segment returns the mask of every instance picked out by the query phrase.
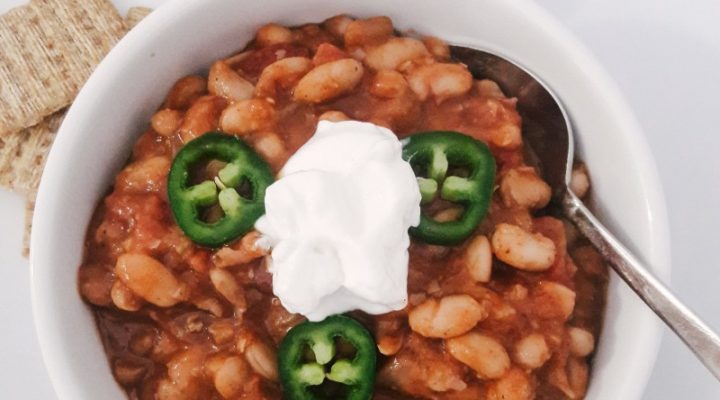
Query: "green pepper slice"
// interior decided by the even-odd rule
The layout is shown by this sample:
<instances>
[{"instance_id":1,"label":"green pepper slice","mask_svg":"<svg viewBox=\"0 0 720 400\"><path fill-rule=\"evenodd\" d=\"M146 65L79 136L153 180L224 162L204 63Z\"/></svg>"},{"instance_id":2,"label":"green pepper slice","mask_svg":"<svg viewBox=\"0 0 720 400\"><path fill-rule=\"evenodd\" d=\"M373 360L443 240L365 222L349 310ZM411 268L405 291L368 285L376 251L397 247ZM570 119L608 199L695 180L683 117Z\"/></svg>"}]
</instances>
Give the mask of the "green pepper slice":
<instances>
[{"instance_id":1,"label":"green pepper slice","mask_svg":"<svg viewBox=\"0 0 720 400\"><path fill-rule=\"evenodd\" d=\"M172 211L177 224L192 241L208 247L218 247L246 233L264 212L264 200L265 190L273 182L273 175L268 165L246 144L237 137L217 132L209 132L187 143L178 153L173 161L168 178L167 190ZM226 163L213 180L207 180L195 185L190 184L191 171L200 163L215 160ZM201 209L218 203L225 216L214 222L205 222L200 218ZM236 188L244 183L248 183L250 195L246 198L240 195Z\"/></svg>"},{"instance_id":2,"label":"green pepper slice","mask_svg":"<svg viewBox=\"0 0 720 400\"><path fill-rule=\"evenodd\" d=\"M370 334L360 323L346 316L333 315L320 322L305 322L295 327L288 332L279 347L278 358L279 373L285 398L291 400L304 400L328 398L354 400L368 400L372 398L375 379L376 355L375 344ZM344 349L338 349L337 344L340 341L353 348L355 354L343 353Z\"/></svg>"},{"instance_id":3,"label":"green pepper slice","mask_svg":"<svg viewBox=\"0 0 720 400\"><path fill-rule=\"evenodd\" d=\"M439 195L441 199L460 204L465 208L460 220L444 222L436 221L423 213L419 226L410 228L410 233L415 237L427 243L439 245L454 245L468 237L481 222L488 210L494 186L496 167L494 158L487 145L466 135L451 131L433 131L415 134L403 140L403 158L415 168L425 172L417 178L423 204L431 202ZM452 167L464 169L467 173L467 177L455 176L447 176L452 171Z\"/></svg>"}]
</instances>

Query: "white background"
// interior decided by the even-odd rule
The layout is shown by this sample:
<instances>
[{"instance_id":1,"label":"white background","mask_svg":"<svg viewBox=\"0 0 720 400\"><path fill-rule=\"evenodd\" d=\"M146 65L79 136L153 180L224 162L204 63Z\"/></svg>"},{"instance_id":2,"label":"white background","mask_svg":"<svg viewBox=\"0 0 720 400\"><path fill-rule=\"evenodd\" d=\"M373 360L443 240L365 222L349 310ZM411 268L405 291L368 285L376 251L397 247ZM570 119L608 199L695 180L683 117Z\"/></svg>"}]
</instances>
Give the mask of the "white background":
<instances>
[{"instance_id":1,"label":"white background","mask_svg":"<svg viewBox=\"0 0 720 400\"><path fill-rule=\"evenodd\" d=\"M662 181L668 206L672 232L673 289L714 327L720 329L720 167L720 7L718 0L537 0L585 43L616 80L640 121L655 157ZM40 356L31 315L28 263L20 255L24 208L23 199L0 189L0 333L0 399L38 399L51 400L55 398ZM673 399L720 399L720 386L678 339L666 330L659 358L643 400ZM130 5L154 5L162 1L115 0L123 13ZM25 0L0 0L1 13Z\"/></svg>"}]
</instances>

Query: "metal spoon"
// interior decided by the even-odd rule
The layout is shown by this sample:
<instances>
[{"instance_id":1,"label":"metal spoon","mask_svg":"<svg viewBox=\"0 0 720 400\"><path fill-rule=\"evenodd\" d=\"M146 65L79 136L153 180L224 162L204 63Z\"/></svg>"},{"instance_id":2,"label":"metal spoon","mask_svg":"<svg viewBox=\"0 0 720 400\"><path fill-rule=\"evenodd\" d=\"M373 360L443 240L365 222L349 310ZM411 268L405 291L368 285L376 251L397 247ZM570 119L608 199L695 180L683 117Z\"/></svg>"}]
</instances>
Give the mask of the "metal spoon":
<instances>
[{"instance_id":1,"label":"metal spoon","mask_svg":"<svg viewBox=\"0 0 720 400\"><path fill-rule=\"evenodd\" d=\"M573 222L578 229L606 259L620 276L661 319L681 338L717 379L720 379L720 337L690 310L603 226L569 187L574 158L574 148L572 127L562 104L547 86L529 71L506 59L484 51L458 46L451 46L451 57L466 64L475 77L491 79L498 83L505 93L513 94L518 100L518 109L523 119L523 136L536 157L543 176L553 190L553 200L566 218Z\"/></svg>"}]
</instances>

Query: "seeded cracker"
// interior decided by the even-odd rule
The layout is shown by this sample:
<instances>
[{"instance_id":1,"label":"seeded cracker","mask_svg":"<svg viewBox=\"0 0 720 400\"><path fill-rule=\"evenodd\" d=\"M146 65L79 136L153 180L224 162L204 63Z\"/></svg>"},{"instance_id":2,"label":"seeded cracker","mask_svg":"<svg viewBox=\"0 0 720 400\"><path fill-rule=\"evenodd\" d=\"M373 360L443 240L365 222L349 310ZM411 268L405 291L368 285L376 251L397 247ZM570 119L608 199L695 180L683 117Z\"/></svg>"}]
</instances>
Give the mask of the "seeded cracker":
<instances>
[{"instance_id":1,"label":"seeded cracker","mask_svg":"<svg viewBox=\"0 0 720 400\"><path fill-rule=\"evenodd\" d=\"M134 27L143 19L154 10L150 8L144 7L131 7L128 11L125 20L126 25L130 30Z\"/></svg>"},{"instance_id":2,"label":"seeded cracker","mask_svg":"<svg viewBox=\"0 0 720 400\"><path fill-rule=\"evenodd\" d=\"M69 105L85 81L97 64L126 31L124 21L110 2L105 0L32 0L29 5L14 9L0 17L0 103L0 138L41 122L43 118Z\"/></svg>"}]
</instances>

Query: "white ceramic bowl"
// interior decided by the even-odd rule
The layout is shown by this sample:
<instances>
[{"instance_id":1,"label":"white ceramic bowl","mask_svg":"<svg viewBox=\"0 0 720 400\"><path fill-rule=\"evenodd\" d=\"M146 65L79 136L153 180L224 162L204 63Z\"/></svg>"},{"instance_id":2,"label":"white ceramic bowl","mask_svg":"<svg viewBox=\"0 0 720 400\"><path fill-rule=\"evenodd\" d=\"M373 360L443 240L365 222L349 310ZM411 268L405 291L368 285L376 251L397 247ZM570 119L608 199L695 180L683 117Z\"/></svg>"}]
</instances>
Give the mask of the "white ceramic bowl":
<instances>
[{"instance_id":1,"label":"white ceramic bowl","mask_svg":"<svg viewBox=\"0 0 720 400\"><path fill-rule=\"evenodd\" d=\"M390 15L399 29L411 29L445 38L448 42L494 49L524 64L547 82L565 103L576 127L580 156L589 166L601 218L665 279L669 274L669 233L661 190L650 153L636 122L609 77L583 48L544 12L531 2L502 0L408 1L267 0L261 1L179 0L166 3L125 37L102 62L79 95L60 130L49 157L40 188L35 213L31 254L34 314L45 363L60 400L125 399L123 394L113 379L91 313L78 294L75 276L83 254L83 241L91 214L130 152L131 146L174 81L183 75L204 70L212 60L240 49L262 23L272 21L287 24L319 21L341 12L359 16ZM610 284L605 324L593 368L588 400L639 399L655 359L661 331L655 318L614 275Z\"/></svg>"}]
</instances>

